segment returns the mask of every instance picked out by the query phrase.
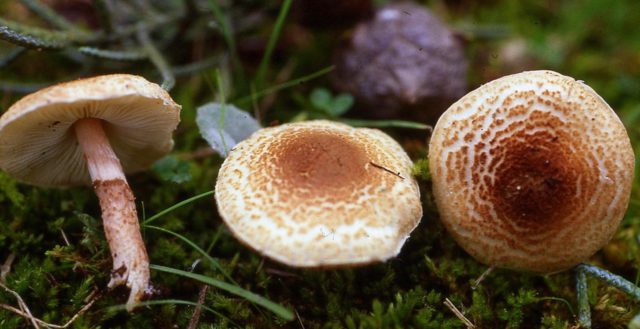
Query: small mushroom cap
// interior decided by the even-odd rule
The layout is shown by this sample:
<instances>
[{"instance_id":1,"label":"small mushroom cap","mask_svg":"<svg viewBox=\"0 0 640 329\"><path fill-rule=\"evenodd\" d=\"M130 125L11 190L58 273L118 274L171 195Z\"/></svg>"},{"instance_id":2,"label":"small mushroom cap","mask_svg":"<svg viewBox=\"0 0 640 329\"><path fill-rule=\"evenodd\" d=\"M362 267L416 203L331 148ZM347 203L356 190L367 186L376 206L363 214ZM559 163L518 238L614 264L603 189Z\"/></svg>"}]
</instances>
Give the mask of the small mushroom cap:
<instances>
[{"instance_id":1,"label":"small mushroom cap","mask_svg":"<svg viewBox=\"0 0 640 329\"><path fill-rule=\"evenodd\" d=\"M291 266L307 267L349 265L383 261L398 254L405 240L420 221L422 214L418 184L411 176L412 162L399 144L387 135L376 129L356 129L343 124L326 121L311 121L284 125L260 130L234 148L221 167L216 184L215 196L220 214L230 229L239 240L268 257ZM383 166L393 172L389 172L377 166Z\"/></svg>"},{"instance_id":2,"label":"small mushroom cap","mask_svg":"<svg viewBox=\"0 0 640 329\"><path fill-rule=\"evenodd\" d=\"M622 123L606 102L584 83L551 71L532 71L507 76L488 83L466 95L447 110L436 124L430 143L429 159L435 198L443 223L461 246L479 261L495 266L542 273L551 273L567 269L588 258L608 242L616 230L626 210L630 196L635 160L629 138Z\"/></svg>"},{"instance_id":3,"label":"small mushroom cap","mask_svg":"<svg viewBox=\"0 0 640 329\"><path fill-rule=\"evenodd\" d=\"M180 108L163 89L139 76L120 74L115 74L77 80L52 86L26 96L10 107L0 118L0 168L23 182L44 186L62 186L90 184L90 178L83 153L77 142L73 124L80 118L98 118L103 120L103 126L111 144L126 173L144 170L173 148L172 133L179 122Z\"/></svg>"}]
</instances>

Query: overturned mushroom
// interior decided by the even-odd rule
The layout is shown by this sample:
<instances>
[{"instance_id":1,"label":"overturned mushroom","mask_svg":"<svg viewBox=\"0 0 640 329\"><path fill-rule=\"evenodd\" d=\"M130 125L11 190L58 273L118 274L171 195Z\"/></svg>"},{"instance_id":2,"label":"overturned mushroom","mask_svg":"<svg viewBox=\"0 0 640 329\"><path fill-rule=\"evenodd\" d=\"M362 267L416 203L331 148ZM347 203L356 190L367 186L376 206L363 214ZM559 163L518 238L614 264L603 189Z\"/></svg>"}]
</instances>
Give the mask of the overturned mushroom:
<instances>
[{"instance_id":1,"label":"overturned mushroom","mask_svg":"<svg viewBox=\"0 0 640 329\"><path fill-rule=\"evenodd\" d=\"M130 311L142 297L149 284L149 265L148 258L140 232L133 194L123 174L144 170L173 147L172 134L179 121L180 108L163 89L141 77L131 75L117 74L78 80L49 87L24 97L9 108L0 119L0 167L15 178L26 183L42 186L63 186L92 184L100 201L104 228L113 260L113 270L109 287L125 284L132 290L126 305Z\"/></svg>"},{"instance_id":2,"label":"overturned mushroom","mask_svg":"<svg viewBox=\"0 0 640 329\"><path fill-rule=\"evenodd\" d=\"M617 116L601 97L581 81L549 71L531 71L504 77L486 84L466 95L447 110L436 124L430 144L429 157L435 197L442 221L460 245L480 262L496 266L542 273L550 273L567 269L588 258L608 242L616 230L628 205L634 169L634 156L626 130Z\"/></svg>"},{"instance_id":3,"label":"overturned mushroom","mask_svg":"<svg viewBox=\"0 0 640 329\"><path fill-rule=\"evenodd\" d=\"M412 163L399 144L381 131L373 129L357 129L341 124L324 121L310 121L263 129L235 146L222 165L216 184L216 200L220 215L233 233L238 239L266 256L291 266L309 267L322 266L354 265L386 260L398 254L404 242L419 222L422 212L418 186L410 174Z\"/></svg>"}]
</instances>

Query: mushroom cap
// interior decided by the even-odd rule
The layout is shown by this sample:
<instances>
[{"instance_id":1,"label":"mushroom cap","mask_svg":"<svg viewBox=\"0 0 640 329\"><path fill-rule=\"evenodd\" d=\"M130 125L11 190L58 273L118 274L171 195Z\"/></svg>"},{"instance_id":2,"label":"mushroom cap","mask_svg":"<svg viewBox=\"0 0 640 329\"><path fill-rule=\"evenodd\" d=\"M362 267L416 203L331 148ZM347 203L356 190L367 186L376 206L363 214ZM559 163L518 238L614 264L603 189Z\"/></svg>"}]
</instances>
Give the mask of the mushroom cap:
<instances>
[{"instance_id":1,"label":"mushroom cap","mask_svg":"<svg viewBox=\"0 0 640 329\"><path fill-rule=\"evenodd\" d=\"M399 144L383 132L373 129L356 129L343 124L326 121L310 121L283 125L260 130L234 148L224 162L217 178L215 195L219 213L235 236L242 242L266 256L291 266L307 267L353 265L385 260L398 254L404 242L421 219L422 210L417 182L411 176L412 162ZM378 166L383 166L394 172L386 171Z\"/></svg>"},{"instance_id":2,"label":"mushroom cap","mask_svg":"<svg viewBox=\"0 0 640 329\"><path fill-rule=\"evenodd\" d=\"M379 7L373 18L358 25L350 36L346 44L338 49L334 61L336 68L333 81L338 89L351 93L370 116L381 117L392 117L399 112L424 112L419 117L437 118L446 108L466 92L466 72L467 66L462 42L447 25L425 7L414 3L402 2Z\"/></svg>"},{"instance_id":3,"label":"mushroom cap","mask_svg":"<svg viewBox=\"0 0 640 329\"><path fill-rule=\"evenodd\" d=\"M480 262L501 267L541 273L550 273L567 269L588 258L608 242L616 230L626 210L630 196L635 160L629 138L623 125L615 113L597 93L581 81L550 71L532 71L506 76L490 82L471 92L450 107L442 116L434 129L430 144L429 159L435 199L444 225L463 248Z\"/></svg>"},{"instance_id":4,"label":"mushroom cap","mask_svg":"<svg viewBox=\"0 0 640 329\"><path fill-rule=\"evenodd\" d=\"M25 96L9 108L0 119L0 168L20 181L41 186L63 186L87 184L91 182L83 152L77 142L73 124L80 118L98 118L103 120L103 128L126 174L143 170L172 149L173 145L172 134L179 122L180 108L163 89L139 76L120 74L115 74L82 79L55 85Z\"/></svg>"}]
</instances>

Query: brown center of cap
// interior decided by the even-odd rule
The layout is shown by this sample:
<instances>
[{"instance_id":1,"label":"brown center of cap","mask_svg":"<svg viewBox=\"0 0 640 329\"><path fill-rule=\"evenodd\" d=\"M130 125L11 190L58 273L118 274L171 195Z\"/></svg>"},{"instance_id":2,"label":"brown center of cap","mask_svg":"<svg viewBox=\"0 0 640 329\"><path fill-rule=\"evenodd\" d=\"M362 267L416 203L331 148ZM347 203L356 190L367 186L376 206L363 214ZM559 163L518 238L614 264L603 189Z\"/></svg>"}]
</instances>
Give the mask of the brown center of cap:
<instances>
[{"instance_id":1,"label":"brown center of cap","mask_svg":"<svg viewBox=\"0 0 640 329\"><path fill-rule=\"evenodd\" d=\"M275 166L278 170L276 174L277 178L290 188L308 188L321 194L342 189L362 181L366 176L365 167L369 161L366 153L362 147L344 137L325 131L308 130L300 132L293 132L287 136L282 136L282 141L274 146Z\"/></svg>"},{"instance_id":2,"label":"brown center of cap","mask_svg":"<svg viewBox=\"0 0 640 329\"><path fill-rule=\"evenodd\" d=\"M502 163L495 168L495 184L490 190L492 199L497 211L509 220L521 227L531 227L551 225L567 215L579 200L576 200L576 187L577 181L576 168L581 162L574 158L558 140L558 137L545 133L526 136L527 140L516 138L504 143L498 151L503 153L496 158Z\"/></svg>"}]
</instances>

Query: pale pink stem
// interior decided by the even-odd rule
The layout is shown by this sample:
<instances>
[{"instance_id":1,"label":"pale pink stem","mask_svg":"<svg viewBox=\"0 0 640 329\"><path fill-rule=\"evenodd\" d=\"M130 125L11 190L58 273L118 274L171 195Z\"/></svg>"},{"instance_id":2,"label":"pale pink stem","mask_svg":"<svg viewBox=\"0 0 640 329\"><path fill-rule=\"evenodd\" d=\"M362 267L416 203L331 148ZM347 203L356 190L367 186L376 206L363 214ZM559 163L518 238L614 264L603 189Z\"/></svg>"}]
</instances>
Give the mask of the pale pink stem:
<instances>
[{"instance_id":1,"label":"pale pink stem","mask_svg":"<svg viewBox=\"0 0 640 329\"><path fill-rule=\"evenodd\" d=\"M74 126L77 138L84 154L95 191L100 201L104 230L113 261L113 270L109 284L109 288L124 284L131 289L126 308L131 311L136 303L140 301L149 285L149 262L148 257L141 234L133 194L127 182L120 163L109 142L104 130L100 119L86 118L77 121Z\"/></svg>"}]
</instances>

